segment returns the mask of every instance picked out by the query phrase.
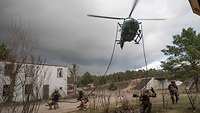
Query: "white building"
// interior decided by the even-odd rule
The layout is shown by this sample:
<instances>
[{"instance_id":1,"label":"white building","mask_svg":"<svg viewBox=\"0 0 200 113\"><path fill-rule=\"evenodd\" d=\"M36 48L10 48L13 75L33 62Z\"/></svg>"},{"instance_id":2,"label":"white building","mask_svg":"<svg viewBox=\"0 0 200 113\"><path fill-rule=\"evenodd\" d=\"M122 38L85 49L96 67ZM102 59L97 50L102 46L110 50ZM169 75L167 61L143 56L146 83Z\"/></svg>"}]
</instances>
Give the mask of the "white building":
<instances>
[{"instance_id":1,"label":"white building","mask_svg":"<svg viewBox=\"0 0 200 113\"><path fill-rule=\"evenodd\" d=\"M20 64L20 71L15 78L16 78L14 90L14 98L11 100L18 101L23 101L30 92L32 92L34 96L31 96L34 98L36 95L38 99L48 99L53 92L57 89L60 93L62 97L66 97L67 95L67 85L68 67L66 66L51 65L41 64ZM0 102L5 101L6 97L8 96L10 92L11 82L11 77L9 76L11 72L12 71L8 70L14 66L11 63L7 62L0 62ZM17 66L14 67L17 68Z\"/></svg>"},{"instance_id":2,"label":"white building","mask_svg":"<svg viewBox=\"0 0 200 113\"><path fill-rule=\"evenodd\" d=\"M161 78L157 77L159 78L151 77L153 78L145 78L141 79L137 86L135 87L138 89L146 89L144 88L149 89L153 88L157 90L166 89L164 90L168 89L168 87L171 81L165 78ZM180 81L176 81L178 80L175 81L177 86L181 85L183 83Z\"/></svg>"}]
</instances>

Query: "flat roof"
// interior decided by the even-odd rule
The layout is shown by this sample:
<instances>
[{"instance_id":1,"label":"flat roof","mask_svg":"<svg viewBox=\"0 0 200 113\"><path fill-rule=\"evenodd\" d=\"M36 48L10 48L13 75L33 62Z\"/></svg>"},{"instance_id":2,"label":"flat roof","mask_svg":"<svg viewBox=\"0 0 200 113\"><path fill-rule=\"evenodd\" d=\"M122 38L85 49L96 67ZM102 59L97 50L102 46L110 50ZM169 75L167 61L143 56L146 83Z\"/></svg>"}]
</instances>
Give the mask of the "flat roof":
<instances>
[{"instance_id":1,"label":"flat roof","mask_svg":"<svg viewBox=\"0 0 200 113\"><path fill-rule=\"evenodd\" d=\"M67 65L64 65L54 64L40 63L32 63L28 62L30 63L23 62L25 63L19 62L15 62L17 63L28 64L37 65L41 65L50 66L63 67L67 67ZM5 62L9 63L11 61L0 61L1 62L7 63Z\"/></svg>"}]
</instances>

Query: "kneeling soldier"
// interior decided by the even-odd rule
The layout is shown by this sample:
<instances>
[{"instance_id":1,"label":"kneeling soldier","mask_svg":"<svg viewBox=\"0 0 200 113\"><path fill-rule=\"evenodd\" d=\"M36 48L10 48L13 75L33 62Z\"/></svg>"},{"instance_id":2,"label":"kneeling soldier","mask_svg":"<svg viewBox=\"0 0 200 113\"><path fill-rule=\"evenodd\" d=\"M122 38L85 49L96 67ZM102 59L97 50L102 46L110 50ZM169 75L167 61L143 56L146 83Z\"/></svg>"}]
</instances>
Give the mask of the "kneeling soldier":
<instances>
[{"instance_id":1,"label":"kneeling soldier","mask_svg":"<svg viewBox=\"0 0 200 113\"><path fill-rule=\"evenodd\" d=\"M82 90L80 90L78 96L77 100L80 101L80 105L76 107L80 109L78 110L86 110L86 108L88 101L89 101L87 96L86 96Z\"/></svg>"}]
</instances>

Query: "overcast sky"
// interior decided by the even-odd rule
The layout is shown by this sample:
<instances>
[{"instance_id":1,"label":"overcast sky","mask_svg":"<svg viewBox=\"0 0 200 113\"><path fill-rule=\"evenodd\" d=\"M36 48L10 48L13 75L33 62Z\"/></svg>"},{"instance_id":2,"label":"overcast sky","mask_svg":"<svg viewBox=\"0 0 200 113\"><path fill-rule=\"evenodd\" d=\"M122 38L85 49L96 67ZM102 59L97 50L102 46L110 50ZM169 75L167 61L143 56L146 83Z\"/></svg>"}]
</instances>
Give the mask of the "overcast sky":
<instances>
[{"instance_id":1,"label":"overcast sky","mask_svg":"<svg viewBox=\"0 0 200 113\"><path fill-rule=\"evenodd\" d=\"M5 38L4 32L6 31L6 27L12 23L16 23L24 26L32 34L34 39L38 40L38 51L42 56L47 58L47 63L52 64L70 64L74 63L79 65L82 72L87 71L97 74L102 74L105 70L111 54L114 41L117 21L115 20L109 20L87 17L86 14L92 14L112 16L127 17L132 6L134 0L0 0L0 39ZM159 51L164 48L167 44L171 44L172 36L181 32L182 28L192 27L200 33L200 17L192 13L188 0L140 0L132 16L134 18L166 18L166 21L143 21L143 28L145 43L148 64L152 67L158 67L160 60L164 60L165 56ZM122 51L119 46L117 46L113 61L109 73L136 69L144 67L144 60L142 52L142 46L131 43L125 43L124 49Z\"/></svg>"}]
</instances>

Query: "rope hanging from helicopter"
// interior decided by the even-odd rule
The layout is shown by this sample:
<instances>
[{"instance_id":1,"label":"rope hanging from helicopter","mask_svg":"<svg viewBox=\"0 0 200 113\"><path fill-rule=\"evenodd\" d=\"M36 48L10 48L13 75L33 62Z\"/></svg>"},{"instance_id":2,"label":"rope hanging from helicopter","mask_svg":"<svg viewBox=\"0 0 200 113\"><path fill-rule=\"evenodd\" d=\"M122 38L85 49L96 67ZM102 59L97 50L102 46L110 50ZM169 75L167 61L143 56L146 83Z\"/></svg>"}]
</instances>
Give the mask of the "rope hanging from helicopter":
<instances>
[{"instance_id":1,"label":"rope hanging from helicopter","mask_svg":"<svg viewBox=\"0 0 200 113\"><path fill-rule=\"evenodd\" d=\"M118 36L119 24L117 24L116 35L115 33L115 38L112 51L110 59L106 69L103 75L104 76L106 76L108 71L109 71L110 67L112 63L113 58L115 53L116 46L118 39L117 41ZM87 94L87 98L88 97L98 88L96 86L92 91Z\"/></svg>"},{"instance_id":2,"label":"rope hanging from helicopter","mask_svg":"<svg viewBox=\"0 0 200 113\"><path fill-rule=\"evenodd\" d=\"M141 29L142 35L141 39L142 37L142 43L143 55L145 64L145 68L146 74L145 72L146 76L145 77L149 76L148 75L148 71L147 73L148 68L147 64L148 65L147 61L146 52L145 46L144 37L142 25L141 23L141 27L142 31Z\"/></svg>"},{"instance_id":3,"label":"rope hanging from helicopter","mask_svg":"<svg viewBox=\"0 0 200 113\"><path fill-rule=\"evenodd\" d=\"M113 58L115 53L116 43L118 40L117 41L118 33L119 26L117 23L117 28L116 32L115 39L112 52L108 65L105 72L104 72L103 76L105 76L109 70L112 63ZM141 32L142 46L142 50L145 64L146 77L145 75L146 78L148 74L147 72L148 68L147 64L148 65L147 61L146 52L144 38L143 29L141 24Z\"/></svg>"},{"instance_id":4,"label":"rope hanging from helicopter","mask_svg":"<svg viewBox=\"0 0 200 113\"><path fill-rule=\"evenodd\" d=\"M109 70L113 60L116 48L116 46L118 39L117 41L118 35L119 26L117 23L117 27L115 37L115 41L114 42L112 51L110 59L106 69L103 75L104 76L106 76ZM142 50L145 64L145 68L146 72L145 71L146 76L144 77L147 77L148 73L147 72L148 68L147 67L147 60L146 53L145 49L146 51L145 47L144 38L142 28L142 24L141 27L141 34L142 46ZM90 92L87 94L87 98L88 97L97 89L97 87L95 88ZM62 101L64 102L71 103L76 103L80 101Z\"/></svg>"},{"instance_id":5,"label":"rope hanging from helicopter","mask_svg":"<svg viewBox=\"0 0 200 113\"><path fill-rule=\"evenodd\" d=\"M145 74L144 72L145 78L147 78L148 74L147 69L148 71L148 65L147 67L148 63L147 62L146 51L144 39L143 28L141 23L141 28L140 32L141 30L141 35L142 47L142 51L144 59L145 67ZM105 72L104 72L103 76L105 76L109 70L112 63L115 52L116 46L116 44L118 40L117 41L118 36L119 24L117 24L117 28L115 36L115 39L112 52L110 59Z\"/></svg>"},{"instance_id":6,"label":"rope hanging from helicopter","mask_svg":"<svg viewBox=\"0 0 200 113\"><path fill-rule=\"evenodd\" d=\"M116 46L117 39L118 35L118 31L119 27L117 23L117 28L115 37L115 41L114 41L112 53L108 64L106 70L103 75L104 76L106 76L107 73L110 68L110 66L111 66L114 55ZM72 103L77 103L80 101L75 100L77 101L68 101L65 100L61 102ZM89 97L97 88L98 87L95 88L85 96Z\"/></svg>"},{"instance_id":7,"label":"rope hanging from helicopter","mask_svg":"<svg viewBox=\"0 0 200 113\"><path fill-rule=\"evenodd\" d=\"M105 71L103 76L105 76L110 68L114 55L116 46L117 39L118 35L118 31L119 27L117 23L117 28L115 36L115 39L112 52L108 65L106 69L106 71Z\"/></svg>"}]
</instances>

